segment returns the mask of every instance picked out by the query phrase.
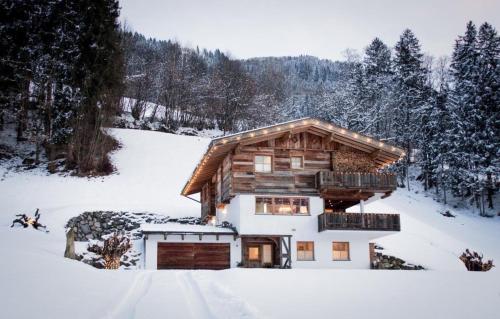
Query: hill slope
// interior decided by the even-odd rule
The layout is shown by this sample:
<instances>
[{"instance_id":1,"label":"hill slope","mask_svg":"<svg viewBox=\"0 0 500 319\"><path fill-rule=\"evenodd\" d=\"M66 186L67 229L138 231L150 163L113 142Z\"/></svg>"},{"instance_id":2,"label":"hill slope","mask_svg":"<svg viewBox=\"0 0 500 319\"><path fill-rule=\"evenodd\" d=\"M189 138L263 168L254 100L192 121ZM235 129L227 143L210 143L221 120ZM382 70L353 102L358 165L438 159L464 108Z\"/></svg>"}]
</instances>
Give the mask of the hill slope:
<instances>
[{"instance_id":1,"label":"hill slope","mask_svg":"<svg viewBox=\"0 0 500 319\"><path fill-rule=\"evenodd\" d=\"M390 253L431 269L427 271L307 270L234 269L225 271L103 271L62 257L65 243L64 224L69 218L87 210L103 210L150 211L178 217L199 215L198 204L178 194L208 143L207 139L146 131L113 129L113 133L124 145L112 157L119 173L104 178L86 179L67 176L47 175L41 171L11 172L0 166L0 271L0 307L5 318L68 318L162 318L298 318L306 316L317 318L331 318L333 308L339 317L360 318L420 318L424 317L445 318L497 318L500 301L500 272L497 267L487 273L467 273L457 257L466 248L475 249L496 260L500 260L500 218L485 219L464 211L453 211L457 218L445 218L438 213L450 207L442 207L424 194L398 190L391 197L367 205L367 211L401 213L402 232L376 241ZM51 232L47 234L33 230L9 227L14 214L33 211L37 207L41 210L43 223L47 224Z\"/></svg>"}]
</instances>

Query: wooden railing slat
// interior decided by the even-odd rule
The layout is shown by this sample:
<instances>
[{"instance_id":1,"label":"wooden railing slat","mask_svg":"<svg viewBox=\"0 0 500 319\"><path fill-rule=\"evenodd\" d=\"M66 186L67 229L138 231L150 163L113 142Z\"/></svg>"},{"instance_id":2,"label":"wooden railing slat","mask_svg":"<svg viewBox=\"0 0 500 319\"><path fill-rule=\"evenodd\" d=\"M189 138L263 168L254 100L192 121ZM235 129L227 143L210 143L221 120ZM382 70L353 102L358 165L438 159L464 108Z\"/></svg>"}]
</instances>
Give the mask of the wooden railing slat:
<instances>
[{"instance_id":1,"label":"wooden railing slat","mask_svg":"<svg viewBox=\"0 0 500 319\"><path fill-rule=\"evenodd\" d=\"M323 213L318 216L318 229L320 232L326 230L368 230L391 231L400 231L400 216L397 214L382 214L360 213L354 213L335 212L331 213Z\"/></svg>"}]
</instances>

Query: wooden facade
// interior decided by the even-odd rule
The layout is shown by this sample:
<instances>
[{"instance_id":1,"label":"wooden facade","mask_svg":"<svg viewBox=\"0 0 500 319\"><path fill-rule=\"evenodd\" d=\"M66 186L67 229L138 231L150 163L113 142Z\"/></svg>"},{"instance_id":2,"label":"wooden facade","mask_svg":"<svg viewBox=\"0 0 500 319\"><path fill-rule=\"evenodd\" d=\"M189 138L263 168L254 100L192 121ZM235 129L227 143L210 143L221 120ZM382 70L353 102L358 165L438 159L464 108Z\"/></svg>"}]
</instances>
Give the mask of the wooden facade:
<instances>
[{"instance_id":1,"label":"wooden facade","mask_svg":"<svg viewBox=\"0 0 500 319\"><path fill-rule=\"evenodd\" d=\"M397 160L404 154L402 150L356 133L341 129L320 121L311 119L285 123L270 127L242 133L213 141L204 157L183 190L184 196L201 191L202 217L215 215L216 208L228 203L237 194L295 195L300 196L319 196L332 199L350 200L354 203L370 198L376 192L382 192L388 195L396 188L396 180L394 175L377 173L380 169ZM255 169L255 156L266 156L271 158L271 171L259 172ZM291 167L293 157L300 167Z\"/></svg>"}]
</instances>

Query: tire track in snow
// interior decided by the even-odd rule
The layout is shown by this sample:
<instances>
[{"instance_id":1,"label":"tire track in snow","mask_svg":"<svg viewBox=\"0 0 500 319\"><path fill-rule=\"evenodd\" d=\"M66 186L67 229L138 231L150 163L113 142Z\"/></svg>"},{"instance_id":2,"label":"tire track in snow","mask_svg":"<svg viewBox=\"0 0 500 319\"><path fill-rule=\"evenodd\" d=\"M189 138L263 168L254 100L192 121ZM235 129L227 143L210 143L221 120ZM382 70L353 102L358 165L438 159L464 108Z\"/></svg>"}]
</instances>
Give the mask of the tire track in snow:
<instances>
[{"instance_id":1,"label":"tire track in snow","mask_svg":"<svg viewBox=\"0 0 500 319\"><path fill-rule=\"evenodd\" d=\"M147 294L151 286L153 273L148 271L141 271L134 279L133 283L131 284L126 293L107 316L103 317L106 319L135 319L135 309L140 300Z\"/></svg>"},{"instance_id":2,"label":"tire track in snow","mask_svg":"<svg viewBox=\"0 0 500 319\"><path fill-rule=\"evenodd\" d=\"M204 296L205 302L211 310L212 316L215 314L215 318L220 319L232 319L236 318L243 319L252 319L263 318L263 316L258 313L257 309L244 300L227 287L223 285L213 277L203 278L203 273L191 273L190 275L193 282L198 288L201 294Z\"/></svg>"},{"instance_id":3,"label":"tire track in snow","mask_svg":"<svg viewBox=\"0 0 500 319\"><path fill-rule=\"evenodd\" d=\"M198 319L218 319L212 312L200 288L193 278L190 271L184 271L176 273L176 277L180 286L185 297L189 302L192 306L189 310L193 318Z\"/></svg>"}]
</instances>

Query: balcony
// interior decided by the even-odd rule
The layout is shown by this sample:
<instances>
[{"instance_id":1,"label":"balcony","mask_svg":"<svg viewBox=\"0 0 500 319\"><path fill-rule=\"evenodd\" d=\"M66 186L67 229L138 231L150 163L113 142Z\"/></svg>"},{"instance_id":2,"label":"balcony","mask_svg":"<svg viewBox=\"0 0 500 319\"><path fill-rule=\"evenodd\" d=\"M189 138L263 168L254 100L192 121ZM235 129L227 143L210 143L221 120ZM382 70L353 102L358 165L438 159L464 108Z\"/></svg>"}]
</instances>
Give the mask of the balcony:
<instances>
[{"instance_id":1,"label":"balcony","mask_svg":"<svg viewBox=\"0 0 500 319\"><path fill-rule=\"evenodd\" d=\"M323 213L318 216L318 231L321 232L327 230L350 230L373 231L400 231L400 218L399 214L383 214L357 213L335 212L333 213Z\"/></svg>"},{"instance_id":2,"label":"balcony","mask_svg":"<svg viewBox=\"0 0 500 319\"><path fill-rule=\"evenodd\" d=\"M397 186L396 174L376 173L350 173L326 171L321 171L316 174L316 187L320 193L336 192L344 190L354 190L370 192L374 192L389 193L395 190Z\"/></svg>"}]
</instances>

